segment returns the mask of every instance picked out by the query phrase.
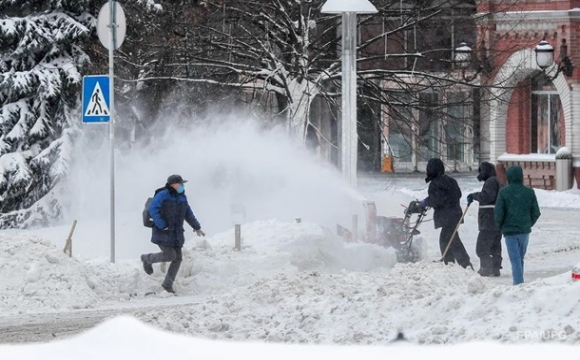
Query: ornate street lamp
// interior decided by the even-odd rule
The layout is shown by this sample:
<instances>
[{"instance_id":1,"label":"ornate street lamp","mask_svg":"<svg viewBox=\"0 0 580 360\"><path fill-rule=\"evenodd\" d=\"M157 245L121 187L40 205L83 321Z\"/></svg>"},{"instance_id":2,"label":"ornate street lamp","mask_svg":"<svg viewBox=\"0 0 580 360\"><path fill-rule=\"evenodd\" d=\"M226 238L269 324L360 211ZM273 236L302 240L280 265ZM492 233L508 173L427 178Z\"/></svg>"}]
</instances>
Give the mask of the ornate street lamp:
<instances>
[{"instance_id":1,"label":"ornate street lamp","mask_svg":"<svg viewBox=\"0 0 580 360\"><path fill-rule=\"evenodd\" d=\"M358 145L357 122L357 98L356 94L357 80L356 51L357 47L356 14L369 14L376 13L377 9L367 0L329 0L322 6L321 13L342 15L342 86L341 147L341 158L342 172L345 179L352 187L356 187L357 183L357 158L358 154L357 149Z\"/></svg>"},{"instance_id":2,"label":"ornate street lamp","mask_svg":"<svg viewBox=\"0 0 580 360\"><path fill-rule=\"evenodd\" d=\"M536 62L538 66L545 73L546 69L550 67L554 62L554 48L544 39L542 39L535 48L536 58ZM561 72L568 77L572 76L573 72L573 66L567 54L567 48L566 41L567 40L563 39L560 48L560 61L558 64L557 72L552 76L547 76L551 81L555 79Z\"/></svg>"},{"instance_id":3,"label":"ornate street lamp","mask_svg":"<svg viewBox=\"0 0 580 360\"><path fill-rule=\"evenodd\" d=\"M484 41L482 42L479 51L480 55L474 57L472 48L462 41L454 50L453 64L454 63L458 65L462 72L462 77L465 82L470 82L474 80L482 73L489 75L492 70L492 65L486 55L487 51ZM469 68L475 71L468 77L466 73Z\"/></svg>"},{"instance_id":4,"label":"ornate street lamp","mask_svg":"<svg viewBox=\"0 0 580 360\"><path fill-rule=\"evenodd\" d=\"M472 58L472 50L465 42L461 42L455 50L455 53L454 60L460 67L464 69L470 65Z\"/></svg>"}]
</instances>

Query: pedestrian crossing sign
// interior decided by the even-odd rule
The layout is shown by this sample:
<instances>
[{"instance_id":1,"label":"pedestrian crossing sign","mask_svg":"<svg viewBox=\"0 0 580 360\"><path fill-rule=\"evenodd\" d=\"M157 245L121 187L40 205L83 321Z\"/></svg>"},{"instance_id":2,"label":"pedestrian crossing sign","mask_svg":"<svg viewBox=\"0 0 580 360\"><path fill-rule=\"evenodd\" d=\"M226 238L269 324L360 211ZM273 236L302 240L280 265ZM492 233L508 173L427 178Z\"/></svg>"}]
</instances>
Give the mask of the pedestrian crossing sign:
<instances>
[{"instance_id":1,"label":"pedestrian crossing sign","mask_svg":"<svg viewBox=\"0 0 580 360\"><path fill-rule=\"evenodd\" d=\"M83 123L108 123L110 120L110 110L109 77L106 75L83 76L82 95L82 119Z\"/></svg>"}]
</instances>

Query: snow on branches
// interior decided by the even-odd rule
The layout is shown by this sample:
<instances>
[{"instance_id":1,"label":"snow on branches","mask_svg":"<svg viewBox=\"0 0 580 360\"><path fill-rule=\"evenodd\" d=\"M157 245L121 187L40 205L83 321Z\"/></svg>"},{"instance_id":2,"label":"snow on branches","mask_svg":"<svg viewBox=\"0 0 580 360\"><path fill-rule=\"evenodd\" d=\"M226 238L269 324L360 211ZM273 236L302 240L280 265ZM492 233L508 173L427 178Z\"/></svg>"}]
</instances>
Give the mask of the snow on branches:
<instances>
[{"instance_id":1,"label":"snow on branches","mask_svg":"<svg viewBox=\"0 0 580 360\"><path fill-rule=\"evenodd\" d=\"M0 9L9 9L14 17L0 16L0 37L3 50L0 59L0 228L30 226L60 216L60 207L54 199L39 201L48 194L66 173L71 159L72 145L79 117L79 90L82 77L79 69L89 60L79 44L90 36L94 24L94 17L87 13L87 1L62 2L46 2L44 9L32 4L8 7L12 2L0 1ZM21 9L34 10L28 13Z\"/></svg>"}]
</instances>

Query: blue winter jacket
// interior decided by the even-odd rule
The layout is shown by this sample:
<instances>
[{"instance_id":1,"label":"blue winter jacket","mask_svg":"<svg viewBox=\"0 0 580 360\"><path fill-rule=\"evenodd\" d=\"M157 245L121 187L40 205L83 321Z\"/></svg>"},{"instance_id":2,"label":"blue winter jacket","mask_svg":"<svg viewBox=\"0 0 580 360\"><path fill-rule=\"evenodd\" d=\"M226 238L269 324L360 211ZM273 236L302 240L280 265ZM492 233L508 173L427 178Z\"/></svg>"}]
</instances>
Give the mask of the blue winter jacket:
<instances>
[{"instance_id":1,"label":"blue winter jacket","mask_svg":"<svg viewBox=\"0 0 580 360\"><path fill-rule=\"evenodd\" d=\"M199 230L201 226L193 213L191 208L184 193L180 194L170 186L166 187L157 191L149 207L149 212L155 224L152 229L152 243L159 245L173 247L182 247L184 244L184 220L195 230Z\"/></svg>"}]
</instances>

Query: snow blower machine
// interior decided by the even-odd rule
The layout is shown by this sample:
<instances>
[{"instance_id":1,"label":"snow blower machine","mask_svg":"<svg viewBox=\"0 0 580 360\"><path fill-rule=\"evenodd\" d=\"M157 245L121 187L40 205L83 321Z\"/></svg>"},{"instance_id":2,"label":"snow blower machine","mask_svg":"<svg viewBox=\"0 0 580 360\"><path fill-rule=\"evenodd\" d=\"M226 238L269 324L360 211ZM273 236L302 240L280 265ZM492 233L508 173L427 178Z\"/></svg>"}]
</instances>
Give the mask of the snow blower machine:
<instances>
[{"instance_id":1,"label":"snow blower machine","mask_svg":"<svg viewBox=\"0 0 580 360\"><path fill-rule=\"evenodd\" d=\"M421 206L420 201L414 200L404 209L404 218L379 216L376 217L377 235L377 244L387 247L393 247L396 252L398 262L415 262L420 260L425 254L424 244L421 239L414 239L414 237L420 234L419 227L423 221L427 213L428 208Z\"/></svg>"},{"instance_id":2,"label":"snow blower machine","mask_svg":"<svg viewBox=\"0 0 580 360\"><path fill-rule=\"evenodd\" d=\"M422 238L413 239L420 234L418 229L427 214L428 208L421 206L419 200L412 200L404 211L404 217L395 217L377 216L376 207L374 202L368 202L364 203L366 215L366 235L359 237L357 235L358 231L352 231L342 226L337 224L337 234L342 237L344 241L351 242L360 240L388 248L392 248L396 251L397 262L407 263L410 262L416 262L427 256L427 245ZM357 229L357 218L355 214L353 217L353 229Z\"/></svg>"}]
</instances>

